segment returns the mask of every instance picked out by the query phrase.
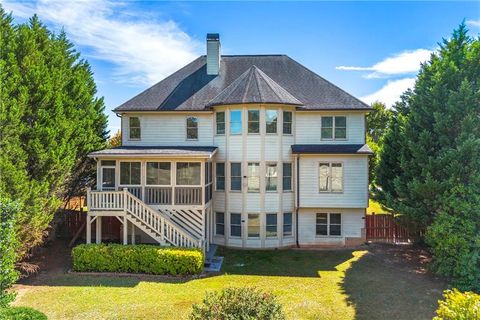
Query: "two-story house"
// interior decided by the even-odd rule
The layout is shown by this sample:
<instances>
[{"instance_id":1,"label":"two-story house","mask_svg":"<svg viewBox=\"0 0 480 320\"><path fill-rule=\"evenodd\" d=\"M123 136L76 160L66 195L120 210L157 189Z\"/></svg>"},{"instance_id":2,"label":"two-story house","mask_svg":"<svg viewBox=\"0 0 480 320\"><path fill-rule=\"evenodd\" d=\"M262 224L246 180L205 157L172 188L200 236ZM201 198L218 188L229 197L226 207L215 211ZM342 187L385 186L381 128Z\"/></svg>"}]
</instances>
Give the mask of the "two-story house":
<instances>
[{"instance_id":1,"label":"two-story house","mask_svg":"<svg viewBox=\"0 0 480 320\"><path fill-rule=\"evenodd\" d=\"M121 118L123 146L91 153L98 163L96 191L88 191L87 243L91 241L92 222L96 221L96 240L101 241L101 216L116 216L123 224L123 242L128 243L156 241L162 244L208 248L211 243L229 247L252 248L274 248L296 246L345 246L363 242L364 217L368 203L368 156L372 153L365 141L365 116L372 108L285 55L220 55L219 34L207 34L207 53L113 110Z\"/></svg>"}]
</instances>

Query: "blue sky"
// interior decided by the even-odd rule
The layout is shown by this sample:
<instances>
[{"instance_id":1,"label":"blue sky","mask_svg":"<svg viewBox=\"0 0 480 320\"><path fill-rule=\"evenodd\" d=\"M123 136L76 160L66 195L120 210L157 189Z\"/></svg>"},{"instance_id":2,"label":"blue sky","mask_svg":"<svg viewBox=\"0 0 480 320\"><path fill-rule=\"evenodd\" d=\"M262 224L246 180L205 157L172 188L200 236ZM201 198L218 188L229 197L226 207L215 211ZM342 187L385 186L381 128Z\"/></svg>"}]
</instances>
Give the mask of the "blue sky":
<instances>
[{"instance_id":1,"label":"blue sky","mask_svg":"<svg viewBox=\"0 0 480 320\"><path fill-rule=\"evenodd\" d=\"M480 2L167 2L151 1L147 2L95 0L89 1L52 1L20 2L0 0L7 11L12 11L17 22L23 22L35 12L53 30L64 28L69 37L92 66L100 95L105 97L110 131L119 130L119 119L110 110L162 79L205 52L205 37L208 32L220 32L223 54L257 54L280 53L288 55L347 91L367 102L381 100L391 105L403 91L412 86L419 66L437 47L442 38L447 38L464 18L472 36L478 36L480 32Z\"/></svg>"}]
</instances>

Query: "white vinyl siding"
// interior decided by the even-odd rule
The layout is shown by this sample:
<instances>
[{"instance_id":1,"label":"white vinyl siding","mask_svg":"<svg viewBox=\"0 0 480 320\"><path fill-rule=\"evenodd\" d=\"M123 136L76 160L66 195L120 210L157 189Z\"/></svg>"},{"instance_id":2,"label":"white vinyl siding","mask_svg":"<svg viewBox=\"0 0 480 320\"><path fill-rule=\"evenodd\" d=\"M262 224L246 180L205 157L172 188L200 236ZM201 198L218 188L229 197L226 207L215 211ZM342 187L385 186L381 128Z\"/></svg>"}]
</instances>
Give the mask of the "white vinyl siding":
<instances>
[{"instance_id":1,"label":"white vinyl siding","mask_svg":"<svg viewBox=\"0 0 480 320\"><path fill-rule=\"evenodd\" d=\"M315 156L300 156L300 207L350 208L368 208L368 156ZM343 164L343 192L319 192L319 169L320 163L337 163L340 162Z\"/></svg>"},{"instance_id":2,"label":"white vinyl siding","mask_svg":"<svg viewBox=\"0 0 480 320\"><path fill-rule=\"evenodd\" d=\"M297 112L295 115L295 126L296 144L365 144L365 113L337 114L329 114L317 112ZM341 139L337 140L331 139L321 139L321 117L324 116L336 116L334 115L346 116L346 139Z\"/></svg>"}]
</instances>

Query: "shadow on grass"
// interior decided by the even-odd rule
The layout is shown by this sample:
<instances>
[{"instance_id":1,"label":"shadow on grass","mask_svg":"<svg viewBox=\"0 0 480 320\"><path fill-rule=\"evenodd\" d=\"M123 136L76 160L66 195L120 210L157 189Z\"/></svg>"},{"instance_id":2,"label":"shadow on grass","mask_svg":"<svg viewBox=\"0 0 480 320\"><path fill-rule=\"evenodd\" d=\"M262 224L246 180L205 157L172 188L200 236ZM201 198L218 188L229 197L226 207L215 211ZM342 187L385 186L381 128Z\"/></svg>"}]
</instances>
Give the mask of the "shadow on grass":
<instances>
[{"instance_id":1,"label":"shadow on grass","mask_svg":"<svg viewBox=\"0 0 480 320\"><path fill-rule=\"evenodd\" d=\"M351 266L347 269L342 283L342 287L349 303L353 305L356 311L356 319L367 319L371 320L382 319L432 319L437 305L437 301L441 298L442 290L446 287L446 283L441 279L435 277L427 272L421 262L422 250L417 248L401 248L387 245L385 246L375 246L359 260L352 262Z\"/></svg>"}]
</instances>

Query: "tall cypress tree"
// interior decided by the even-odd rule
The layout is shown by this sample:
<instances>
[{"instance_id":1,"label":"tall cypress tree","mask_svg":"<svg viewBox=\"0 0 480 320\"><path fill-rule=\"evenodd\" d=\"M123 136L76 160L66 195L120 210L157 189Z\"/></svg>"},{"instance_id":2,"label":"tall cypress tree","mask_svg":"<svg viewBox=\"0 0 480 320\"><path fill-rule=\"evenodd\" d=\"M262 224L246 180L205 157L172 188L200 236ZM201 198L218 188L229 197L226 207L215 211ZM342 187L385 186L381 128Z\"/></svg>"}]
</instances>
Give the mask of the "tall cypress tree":
<instances>
[{"instance_id":1,"label":"tall cypress tree","mask_svg":"<svg viewBox=\"0 0 480 320\"><path fill-rule=\"evenodd\" d=\"M480 40L469 37L465 25L461 24L453 33L451 39L441 42L439 52L431 56L431 60L422 66L413 91L405 101L408 114L402 126L402 119L397 117L397 132L386 139L378 171L384 171L382 180L378 180L388 206L404 216L412 223L420 228L428 227L426 238L432 249L437 270L446 275L454 277L459 286L480 290ZM391 165L391 174L387 173ZM392 152L394 157L387 153Z\"/></svg>"},{"instance_id":2,"label":"tall cypress tree","mask_svg":"<svg viewBox=\"0 0 480 320\"><path fill-rule=\"evenodd\" d=\"M96 97L96 88L89 64L81 58L63 32L57 35L49 31L39 20L37 16L32 17L28 23L14 26L10 17L0 8L2 35L7 46L2 45L1 58L2 70L0 74L2 82L1 101L1 127L0 142L2 149L0 156L0 192L21 203L22 207L19 216L19 235L22 240L21 254L40 243L58 205L61 197L67 190L69 181L75 176L84 174L79 169L89 170L85 165L87 153L104 147L107 135L103 99Z\"/></svg>"}]
</instances>

